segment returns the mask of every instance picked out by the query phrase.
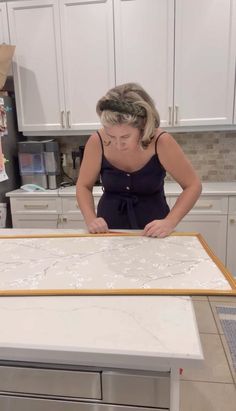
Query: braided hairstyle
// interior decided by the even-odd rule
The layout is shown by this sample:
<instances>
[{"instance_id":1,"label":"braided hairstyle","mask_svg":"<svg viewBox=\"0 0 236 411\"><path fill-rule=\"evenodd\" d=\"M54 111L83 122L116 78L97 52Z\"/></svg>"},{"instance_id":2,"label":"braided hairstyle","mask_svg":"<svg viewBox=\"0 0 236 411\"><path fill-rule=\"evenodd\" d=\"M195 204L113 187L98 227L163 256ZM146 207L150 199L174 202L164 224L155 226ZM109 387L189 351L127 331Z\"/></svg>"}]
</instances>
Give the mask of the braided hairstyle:
<instances>
[{"instance_id":1,"label":"braided hairstyle","mask_svg":"<svg viewBox=\"0 0 236 411\"><path fill-rule=\"evenodd\" d=\"M141 143L144 149L149 145L155 135L156 129L160 124L160 118L155 106L154 102L147 92L138 84L134 83L125 83L109 90L106 95L99 100L96 107L96 111L100 118L103 125L107 127L120 124L126 124L134 127L140 129L141 133Z\"/></svg>"}]
</instances>

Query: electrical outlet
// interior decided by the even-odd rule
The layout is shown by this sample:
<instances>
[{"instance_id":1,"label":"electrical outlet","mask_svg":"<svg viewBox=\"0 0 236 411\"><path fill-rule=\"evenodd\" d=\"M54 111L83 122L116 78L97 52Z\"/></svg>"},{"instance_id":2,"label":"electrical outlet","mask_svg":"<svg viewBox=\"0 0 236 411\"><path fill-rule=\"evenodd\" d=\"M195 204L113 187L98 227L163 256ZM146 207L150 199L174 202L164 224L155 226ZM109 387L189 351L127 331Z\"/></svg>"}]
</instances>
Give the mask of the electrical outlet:
<instances>
[{"instance_id":1,"label":"electrical outlet","mask_svg":"<svg viewBox=\"0 0 236 411\"><path fill-rule=\"evenodd\" d=\"M67 162L66 154L65 153L61 153L61 161L62 167L66 167L67 163Z\"/></svg>"}]
</instances>

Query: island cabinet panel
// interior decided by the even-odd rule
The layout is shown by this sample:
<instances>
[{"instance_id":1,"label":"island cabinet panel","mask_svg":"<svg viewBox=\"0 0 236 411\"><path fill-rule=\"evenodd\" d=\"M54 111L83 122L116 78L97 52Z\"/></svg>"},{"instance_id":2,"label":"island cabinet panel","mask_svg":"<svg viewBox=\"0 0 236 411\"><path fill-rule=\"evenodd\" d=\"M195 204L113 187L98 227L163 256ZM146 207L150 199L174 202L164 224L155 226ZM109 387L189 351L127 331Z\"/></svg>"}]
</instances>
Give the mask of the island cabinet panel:
<instances>
[{"instance_id":1,"label":"island cabinet panel","mask_svg":"<svg viewBox=\"0 0 236 411\"><path fill-rule=\"evenodd\" d=\"M42 395L49 395L53 396L98 399L102 398L101 389L100 372L73 371L62 369L48 369L16 367L0 366L0 391L16 393L17 394L22 393Z\"/></svg>"},{"instance_id":2,"label":"island cabinet panel","mask_svg":"<svg viewBox=\"0 0 236 411\"><path fill-rule=\"evenodd\" d=\"M105 402L118 404L137 405L152 407L170 408L170 376L169 372L155 373L155 375L130 374L124 372L120 373L118 372L108 371L102 373L103 399Z\"/></svg>"},{"instance_id":3,"label":"island cabinet panel","mask_svg":"<svg viewBox=\"0 0 236 411\"><path fill-rule=\"evenodd\" d=\"M96 411L104 411L108 410L119 411L140 410L147 411L150 407L154 410L170 410L170 372L166 371L159 372L131 370L113 370L88 368L84 369L76 366L62 365L53 366L49 364L42 364L35 367L33 363L28 366L23 366L8 364L0 365L0 409L5 410L6 404L12 409L22 410L47 411L57 411L65 409L69 411ZM60 408L63 404L67 408ZM27 396L27 398L22 398L22 396Z\"/></svg>"},{"instance_id":4,"label":"island cabinet panel","mask_svg":"<svg viewBox=\"0 0 236 411\"><path fill-rule=\"evenodd\" d=\"M2 395L4 396L0 396L0 409L3 410L26 411L147 411L151 409L147 408L127 406L120 406L92 403L81 403L70 401L64 401L29 398L13 397L9 397ZM157 408L152 408L152 411L166 411L169 409Z\"/></svg>"}]
</instances>

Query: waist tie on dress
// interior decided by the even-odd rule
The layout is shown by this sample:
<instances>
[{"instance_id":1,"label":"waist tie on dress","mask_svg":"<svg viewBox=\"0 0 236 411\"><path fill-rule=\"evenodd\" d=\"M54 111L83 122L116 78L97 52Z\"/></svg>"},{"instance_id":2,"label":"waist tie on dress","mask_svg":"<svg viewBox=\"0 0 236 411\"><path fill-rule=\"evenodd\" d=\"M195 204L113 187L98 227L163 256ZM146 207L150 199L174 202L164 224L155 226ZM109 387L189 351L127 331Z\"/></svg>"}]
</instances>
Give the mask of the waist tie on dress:
<instances>
[{"instance_id":1,"label":"waist tie on dress","mask_svg":"<svg viewBox=\"0 0 236 411\"><path fill-rule=\"evenodd\" d=\"M134 209L134 207L138 202L138 197L136 196L127 196L123 195L125 196L121 196L119 206L118 205L118 210L120 214L124 214L127 213L130 224L132 229L139 229Z\"/></svg>"}]
</instances>

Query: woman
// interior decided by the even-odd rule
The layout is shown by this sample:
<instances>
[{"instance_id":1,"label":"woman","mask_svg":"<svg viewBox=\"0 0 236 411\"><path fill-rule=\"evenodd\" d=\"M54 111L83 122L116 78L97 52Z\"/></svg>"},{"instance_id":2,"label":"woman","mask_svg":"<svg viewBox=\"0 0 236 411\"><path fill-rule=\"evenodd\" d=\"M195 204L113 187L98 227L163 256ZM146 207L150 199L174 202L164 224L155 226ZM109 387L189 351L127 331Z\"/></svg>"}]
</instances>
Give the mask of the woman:
<instances>
[{"instance_id":1,"label":"woman","mask_svg":"<svg viewBox=\"0 0 236 411\"><path fill-rule=\"evenodd\" d=\"M159 128L160 118L152 99L142 87L134 83L127 83L109 90L107 94L98 101L96 109L104 128L91 135L86 145L77 183L77 200L90 233L105 233L112 229L142 229L143 235L151 237L164 237L169 235L193 206L201 194L201 183L193 168L181 149L172 136ZM164 192L164 179L167 171L183 190L171 211L167 204ZM93 187L98 177L100 173L104 192L99 202L96 216L92 192Z\"/></svg>"}]
</instances>

